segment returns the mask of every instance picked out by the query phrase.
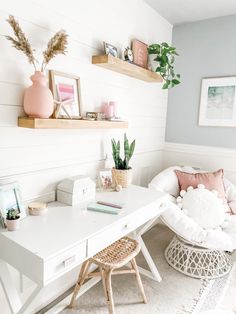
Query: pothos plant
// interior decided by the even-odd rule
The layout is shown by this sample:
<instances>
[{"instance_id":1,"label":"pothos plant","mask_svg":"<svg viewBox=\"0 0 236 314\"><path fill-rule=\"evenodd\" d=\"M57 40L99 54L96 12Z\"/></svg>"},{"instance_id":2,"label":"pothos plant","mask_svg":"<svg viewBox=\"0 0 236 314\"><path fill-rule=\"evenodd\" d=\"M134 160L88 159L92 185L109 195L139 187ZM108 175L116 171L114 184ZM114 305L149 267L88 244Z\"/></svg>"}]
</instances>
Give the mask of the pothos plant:
<instances>
[{"instance_id":1,"label":"pothos plant","mask_svg":"<svg viewBox=\"0 0 236 314\"><path fill-rule=\"evenodd\" d=\"M154 72L158 72L164 80L163 89L168 89L174 87L179 84L180 84L180 74L175 74L174 66L175 60L175 56L178 56L178 53L176 52L176 48L169 45L165 42L164 42L160 44L153 44L148 47L148 53L151 54L156 54L156 56L153 60L157 62L157 67Z\"/></svg>"},{"instance_id":2,"label":"pothos plant","mask_svg":"<svg viewBox=\"0 0 236 314\"><path fill-rule=\"evenodd\" d=\"M112 150L113 158L115 165L115 169L126 170L128 170L132 168L129 166L129 162L134 152L135 146L135 139L129 146L129 142L127 138L126 134L124 134L124 157L123 161L120 155L120 141L117 141L117 142L113 139L111 140L112 146Z\"/></svg>"}]
</instances>

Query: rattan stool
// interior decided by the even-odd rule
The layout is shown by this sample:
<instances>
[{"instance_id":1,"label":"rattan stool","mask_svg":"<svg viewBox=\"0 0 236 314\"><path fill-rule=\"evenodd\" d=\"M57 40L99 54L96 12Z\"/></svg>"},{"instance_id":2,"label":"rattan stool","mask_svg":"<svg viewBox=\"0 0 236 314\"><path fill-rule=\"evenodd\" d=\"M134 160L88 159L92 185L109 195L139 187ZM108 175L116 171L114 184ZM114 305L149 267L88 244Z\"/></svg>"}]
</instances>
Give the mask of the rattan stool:
<instances>
[{"instance_id":1,"label":"rattan stool","mask_svg":"<svg viewBox=\"0 0 236 314\"><path fill-rule=\"evenodd\" d=\"M134 273L136 277L142 296L144 304L148 302L147 301L141 279L136 262L135 257L140 251L140 247L139 243L135 240L128 237L123 237L95 255L94 257L84 262L82 265L77 283L75 287L69 307L72 308L75 304L76 297L80 289L84 282L87 278L91 278L97 276L101 276L106 300L109 310L109 314L114 314L114 306L112 290L111 281L111 275L116 274L121 274ZM92 263L96 264L99 268L99 272L89 272L89 267ZM130 262L132 266L128 269L115 270L124 266Z\"/></svg>"}]
</instances>

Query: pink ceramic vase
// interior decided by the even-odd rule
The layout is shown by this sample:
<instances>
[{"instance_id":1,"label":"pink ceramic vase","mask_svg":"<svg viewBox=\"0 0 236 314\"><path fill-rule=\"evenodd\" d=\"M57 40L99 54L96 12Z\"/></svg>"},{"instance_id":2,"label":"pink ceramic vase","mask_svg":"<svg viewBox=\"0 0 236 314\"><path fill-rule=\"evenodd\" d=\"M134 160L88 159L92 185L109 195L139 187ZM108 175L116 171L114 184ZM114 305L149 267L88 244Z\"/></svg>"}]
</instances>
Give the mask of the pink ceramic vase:
<instances>
[{"instance_id":1,"label":"pink ceramic vase","mask_svg":"<svg viewBox=\"0 0 236 314\"><path fill-rule=\"evenodd\" d=\"M35 71L34 75L33 75L29 78L32 80L33 84L25 90L24 99L24 110L26 114L30 117L39 118L48 118L53 114L54 106L53 97L51 92L47 85L47 79L45 75L41 72L39 71Z\"/></svg>"}]
</instances>

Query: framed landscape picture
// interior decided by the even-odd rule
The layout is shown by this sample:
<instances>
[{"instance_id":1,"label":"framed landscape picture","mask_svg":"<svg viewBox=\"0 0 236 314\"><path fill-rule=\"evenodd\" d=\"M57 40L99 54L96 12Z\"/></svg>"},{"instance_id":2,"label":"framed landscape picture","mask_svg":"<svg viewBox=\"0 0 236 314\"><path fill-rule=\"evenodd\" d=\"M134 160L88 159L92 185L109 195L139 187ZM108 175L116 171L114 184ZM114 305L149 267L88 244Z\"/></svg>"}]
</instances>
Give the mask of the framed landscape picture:
<instances>
[{"instance_id":1,"label":"framed landscape picture","mask_svg":"<svg viewBox=\"0 0 236 314\"><path fill-rule=\"evenodd\" d=\"M217 78L206 78L202 79L201 95L199 115L199 126L213 126L232 127L236 127L236 77L219 77Z\"/></svg>"},{"instance_id":2,"label":"framed landscape picture","mask_svg":"<svg viewBox=\"0 0 236 314\"><path fill-rule=\"evenodd\" d=\"M52 70L49 70L49 84L55 101L57 105L54 115L57 118L63 118L80 119L82 115L81 108L80 82L80 78L74 75L64 73Z\"/></svg>"}]
</instances>

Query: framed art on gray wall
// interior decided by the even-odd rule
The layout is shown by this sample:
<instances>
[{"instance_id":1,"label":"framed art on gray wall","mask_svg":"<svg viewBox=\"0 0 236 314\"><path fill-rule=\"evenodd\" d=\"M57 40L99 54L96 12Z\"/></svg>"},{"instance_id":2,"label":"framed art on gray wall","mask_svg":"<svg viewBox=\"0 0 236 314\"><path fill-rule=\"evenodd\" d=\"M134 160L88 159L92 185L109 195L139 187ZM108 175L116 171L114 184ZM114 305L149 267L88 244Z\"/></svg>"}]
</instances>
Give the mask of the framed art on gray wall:
<instances>
[{"instance_id":1,"label":"framed art on gray wall","mask_svg":"<svg viewBox=\"0 0 236 314\"><path fill-rule=\"evenodd\" d=\"M236 127L236 77L218 77L216 78L206 78L202 79L201 95L199 115L199 126L211 126L232 127Z\"/></svg>"}]
</instances>

